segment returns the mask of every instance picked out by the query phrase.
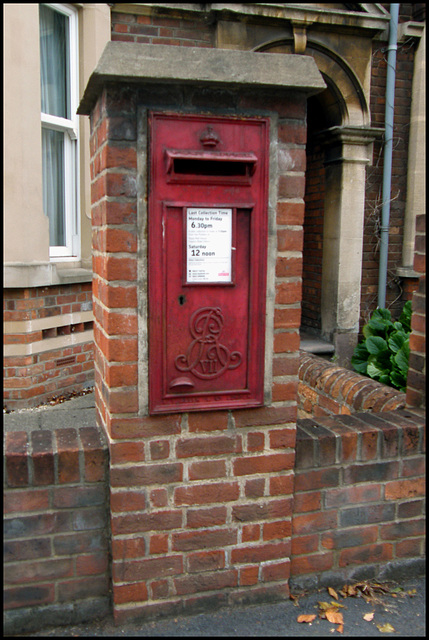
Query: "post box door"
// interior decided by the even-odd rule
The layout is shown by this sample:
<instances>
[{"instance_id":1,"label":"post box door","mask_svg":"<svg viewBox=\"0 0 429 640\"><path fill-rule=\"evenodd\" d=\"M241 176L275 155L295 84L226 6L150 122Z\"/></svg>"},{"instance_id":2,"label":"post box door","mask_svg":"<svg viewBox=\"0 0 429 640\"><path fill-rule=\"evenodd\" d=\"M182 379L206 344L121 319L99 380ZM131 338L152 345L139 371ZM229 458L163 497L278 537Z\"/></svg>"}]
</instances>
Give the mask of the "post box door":
<instances>
[{"instance_id":1,"label":"post box door","mask_svg":"<svg viewBox=\"0 0 429 640\"><path fill-rule=\"evenodd\" d=\"M149 342L149 406L152 413L258 406L263 403L266 273L268 120L263 118L239 118L151 113L150 118L150 174L148 218Z\"/></svg>"}]
</instances>

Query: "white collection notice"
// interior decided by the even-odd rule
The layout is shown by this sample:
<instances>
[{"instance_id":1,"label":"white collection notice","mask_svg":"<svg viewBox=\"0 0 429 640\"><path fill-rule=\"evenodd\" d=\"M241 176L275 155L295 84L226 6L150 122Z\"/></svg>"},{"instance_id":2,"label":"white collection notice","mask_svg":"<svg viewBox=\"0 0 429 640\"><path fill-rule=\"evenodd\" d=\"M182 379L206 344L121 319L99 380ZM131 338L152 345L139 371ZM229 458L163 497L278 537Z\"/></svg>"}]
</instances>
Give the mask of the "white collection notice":
<instances>
[{"instance_id":1,"label":"white collection notice","mask_svg":"<svg viewBox=\"0 0 429 640\"><path fill-rule=\"evenodd\" d=\"M187 208L187 283L228 283L232 281L232 209L202 208Z\"/></svg>"}]
</instances>

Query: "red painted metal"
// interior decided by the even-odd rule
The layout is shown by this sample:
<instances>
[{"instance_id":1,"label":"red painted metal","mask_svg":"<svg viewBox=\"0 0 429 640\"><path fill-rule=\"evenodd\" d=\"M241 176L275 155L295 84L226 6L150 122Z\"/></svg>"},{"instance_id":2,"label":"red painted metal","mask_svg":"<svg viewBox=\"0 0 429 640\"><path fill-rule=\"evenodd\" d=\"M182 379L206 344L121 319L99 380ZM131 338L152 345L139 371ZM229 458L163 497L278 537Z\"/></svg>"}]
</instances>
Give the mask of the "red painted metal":
<instances>
[{"instance_id":1,"label":"red painted metal","mask_svg":"<svg viewBox=\"0 0 429 640\"><path fill-rule=\"evenodd\" d=\"M257 406L263 404L267 238L267 214L269 123L267 118L248 118L154 113L150 114L150 171L148 223L149 335L149 409L151 414ZM215 258L202 258L201 276L190 255L199 252ZM217 253L231 257L219 258L220 272L209 265L209 261L218 259ZM192 246L190 238L204 239ZM202 226L201 231L195 231L194 226Z\"/></svg>"}]
</instances>

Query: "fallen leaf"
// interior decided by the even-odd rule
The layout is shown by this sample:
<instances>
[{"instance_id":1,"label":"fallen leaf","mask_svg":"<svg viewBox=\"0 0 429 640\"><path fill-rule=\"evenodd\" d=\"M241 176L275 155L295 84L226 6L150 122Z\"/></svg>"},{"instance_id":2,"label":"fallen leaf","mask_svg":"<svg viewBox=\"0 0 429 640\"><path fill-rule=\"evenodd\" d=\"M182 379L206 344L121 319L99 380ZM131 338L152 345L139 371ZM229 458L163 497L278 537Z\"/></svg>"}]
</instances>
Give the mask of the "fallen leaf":
<instances>
[{"instance_id":1,"label":"fallen leaf","mask_svg":"<svg viewBox=\"0 0 429 640\"><path fill-rule=\"evenodd\" d=\"M409 596L413 596L417 594L417 590L416 589L412 589L412 590L407 591L407 593Z\"/></svg>"},{"instance_id":2,"label":"fallen leaf","mask_svg":"<svg viewBox=\"0 0 429 640\"><path fill-rule=\"evenodd\" d=\"M385 625L380 625L378 624L376 625L380 632L385 633L391 633L395 632L395 630L393 626L388 623L383 624Z\"/></svg>"},{"instance_id":3,"label":"fallen leaf","mask_svg":"<svg viewBox=\"0 0 429 640\"><path fill-rule=\"evenodd\" d=\"M316 614L303 614L299 616L298 615L297 622L300 623L309 623L313 622L316 617Z\"/></svg>"},{"instance_id":4,"label":"fallen leaf","mask_svg":"<svg viewBox=\"0 0 429 640\"><path fill-rule=\"evenodd\" d=\"M328 593L337 600L338 600L338 596L336 592L333 588L329 587L328 588Z\"/></svg>"},{"instance_id":5,"label":"fallen leaf","mask_svg":"<svg viewBox=\"0 0 429 640\"><path fill-rule=\"evenodd\" d=\"M355 596L357 595L357 591L356 588L351 585L344 585L344 587L340 590L340 594L344 597Z\"/></svg>"},{"instance_id":6,"label":"fallen leaf","mask_svg":"<svg viewBox=\"0 0 429 640\"><path fill-rule=\"evenodd\" d=\"M336 631L340 633L343 633L343 624L341 624L337 627Z\"/></svg>"},{"instance_id":7,"label":"fallen leaf","mask_svg":"<svg viewBox=\"0 0 429 640\"><path fill-rule=\"evenodd\" d=\"M369 612L371 613L367 613L363 615L364 620L368 621L372 621L372 620L374 616L374 612Z\"/></svg>"},{"instance_id":8,"label":"fallen leaf","mask_svg":"<svg viewBox=\"0 0 429 640\"><path fill-rule=\"evenodd\" d=\"M336 624L343 624L343 618L342 613L337 611L334 609L329 609L325 611L325 613L326 619L330 622Z\"/></svg>"},{"instance_id":9,"label":"fallen leaf","mask_svg":"<svg viewBox=\"0 0 429 640\"><path fill-rule=\"evenodd\" d=\"M299 607L299 600L298 596L293 596L295 595L290 594L290 599L295 607Z\"/></svg>"},{"instance_id":10,"label":"fallen leaf","mask_svg":"<svg viewBox=\"0 0 429 640\"><path fill-rule=\"evenodd\" d=\"M318 603L320 611L324 611L328 609L335 608L347 608L343 605L335 601L328 602L324 601L319 601Z\"/></svg>"},{"instance_id":11,"label":"fallen leaf","mask_svg":"<svg viewBox=\"0 0 429 640\"><path fill-rule=\"evenodd\" d=\"M375 581L369 581L362 581L358 582L353 585L345 585L341 591L340 589L340 594L344 597L352 596L363 597L365 601L370 604L383 604L383 600L379 597L388 594L392 595L399 590L390 583L381 584Z\"/></svg>"}]
</instances>

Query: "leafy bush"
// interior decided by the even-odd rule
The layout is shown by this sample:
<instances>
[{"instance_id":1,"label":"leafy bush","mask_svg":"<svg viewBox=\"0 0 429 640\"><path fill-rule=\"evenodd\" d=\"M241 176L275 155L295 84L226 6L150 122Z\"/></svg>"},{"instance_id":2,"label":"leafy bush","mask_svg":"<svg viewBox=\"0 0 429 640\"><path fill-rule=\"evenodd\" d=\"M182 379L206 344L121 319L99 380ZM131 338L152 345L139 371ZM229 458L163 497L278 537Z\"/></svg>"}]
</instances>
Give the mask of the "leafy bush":
<instances>
[{"instance_id":1,"label":"leafy bush","mask_svg":"<svg viewBox=\"0 0 429 640\"><path fill-rule=\"evenodd\" d=\"M363 328L364 340L356 346L351 361L353 367L357 372L370 377L382 383L397 388L405 393L406 387L410 349L409 348L409 337L411 330L411 302L407 301L404 306L398 321L393 322L389 309L379 308L374 311L368 323Z\"/></svg>"}]
</instances>

